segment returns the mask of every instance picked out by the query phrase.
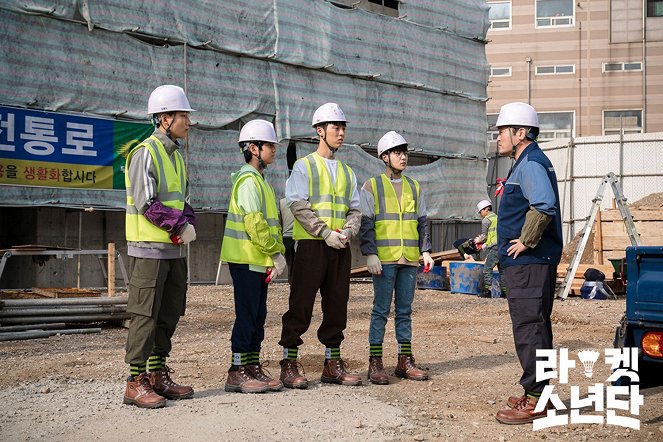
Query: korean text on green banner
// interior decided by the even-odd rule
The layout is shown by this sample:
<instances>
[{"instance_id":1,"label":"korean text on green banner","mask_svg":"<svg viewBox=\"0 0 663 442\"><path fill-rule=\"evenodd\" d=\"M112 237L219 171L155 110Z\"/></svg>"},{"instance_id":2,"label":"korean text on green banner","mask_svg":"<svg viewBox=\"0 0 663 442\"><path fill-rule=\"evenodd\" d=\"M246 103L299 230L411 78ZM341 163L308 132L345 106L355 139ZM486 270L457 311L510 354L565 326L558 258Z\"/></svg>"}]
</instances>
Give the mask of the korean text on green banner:
<instances>
[{"instance_id":1,"label":"korean text on green banner","mask_svg":"<svg viewBox=\"0 0 663 442\"><path fill-rule=\"evenodd\" d=\"M0 184L97 189L124 189L124 166L129 150L153 133L153 125L101 118L0 106Z\"/></svg>"}]
</instances>

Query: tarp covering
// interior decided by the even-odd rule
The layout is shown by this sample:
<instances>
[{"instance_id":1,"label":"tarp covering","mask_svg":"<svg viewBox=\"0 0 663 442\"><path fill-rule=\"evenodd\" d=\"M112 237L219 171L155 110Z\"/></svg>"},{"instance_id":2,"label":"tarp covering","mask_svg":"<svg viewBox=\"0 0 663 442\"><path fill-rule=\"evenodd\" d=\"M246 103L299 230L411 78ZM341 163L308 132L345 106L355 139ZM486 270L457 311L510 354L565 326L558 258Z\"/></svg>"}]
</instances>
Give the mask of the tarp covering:
<instances>
[{"instance_id":1,"label":"tarp covering","mask_svg":"<svg viewBox=\"0 0 663 442\"><path fill-rule=\"evenodd\" d=\"M225 212L231 183L228 175L243 164L236 142L240 124L257 116L273 120L285 148L290 140L304 140L315 134L310 125L312 113L322 102L339 102L349 120L346 143L340 154L353 168L361 181L383 170L381 163L358 146L375 146L380 136L390 129L401 132L414 148L443 158L427 166L413 166L407 171L426 188L430 216L437 219L474 217L473 205L486 196L485 161L475 160L486 156L485 110L487 71L483 40L488 25L485 2L412 0L399 5L401 20L357 9L342 9L326 1L276 0L268 2L183 0L156 10L152 1L109 0L67 1L5 0L0 7L0 105L146 121L146 101L152 88L166 83L182 85L197 112L191 115L198 128L190 131L188 160L194 208ZM122 192L2 186L0 205L50 204L124 207ZM284 147L267 174L281 195L287 175ZM298 153L311 149L314 145L298 142Z\"/></svg>"}]
</instances>

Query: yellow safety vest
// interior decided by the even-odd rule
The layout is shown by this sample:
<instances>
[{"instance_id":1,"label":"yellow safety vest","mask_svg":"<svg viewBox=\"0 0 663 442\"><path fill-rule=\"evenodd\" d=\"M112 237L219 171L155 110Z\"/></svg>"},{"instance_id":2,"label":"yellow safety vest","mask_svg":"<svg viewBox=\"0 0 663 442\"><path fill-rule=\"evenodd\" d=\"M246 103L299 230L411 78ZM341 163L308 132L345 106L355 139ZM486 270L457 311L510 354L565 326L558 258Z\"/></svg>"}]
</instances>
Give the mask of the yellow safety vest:
<instances>
[{"instance_id":1,"label":"yellow safety vest","mask_svg":"<svg viewBox=\"0 0 663 442\"><path fill-rule=\"evenodd\" d=\"M238 197L237 192L242 183L248 179L252 179L260 191L261 209L263 216L269 227L270 234L277 242L282 243L281 233L274 190L258 172L244 171L234 182L225 228L221 251L220 260L226 262L270 267L274 265L272 257L265 254L252 243L246 231L244 224L244 214L237 203Z\"/></svg>"},{"instance_id":2,"label":"yellow safety vest","mask_svg":"<svg viewBox=\"0 0 663 442\"><path fill-rule=\"evenodd\" d=\"M403 256L409 261L417 262L419 258L418 211L418 206L420 191L419 182L404 175L402 182L403 186L400 204L394 188L388 177L383 174L378 177L370 178L374 199L375 215L375 227L377 248L380 261L389 262L396 262Z\"/></svg>"},{"instance_id":3,"label":"yellow safety vest","mask_svg":"<svg viewBox=\"0 0 663 442\"><path fill-rule=\"evenodd\" d=\"M485 246L488 248L493 246L497 244L497 223L498 219L496 214L491 212L485 217L490 220L490 225L487 232Z\"/></svg>"},{"instance_id":4,"label":"yellow safety vest","mask_svg":"<svg viewBox=\"0 0 663 442\"><path fill-rule=\"evenodd\" d=\"M336 183L332 184L331 177L324 161L318 154L314 152L299 160L304 162L308 172L309 182L309 200L312 209L321 220L332 230L343 229L355 186L354 177L351 168L340 161L337 161ZM293 236L294 240L311 239L323 239L320 237L314 237L307 232L295 218L293 229Z\"/></svg>"},{"instance_id":5,"label":"yellow safety vest","mask_svg":"<svg viewBox=\"0 0 663 442\"><path fill-rule=\"evenodd\" d=\"M160 140L152 135L134 148L127 157L125 171L125 185L127 192L126 221L126 240L133 242L151 242L172 243L170 235L167 231L156 226L143 215L138 212L131 195L131 184L129 174L129 165L134 154L142 147L146 148L152 157L153 163L156 170L157 188L157 197L164 206L182 211L184 210L186 183L186 173L184 161L178 149L173 153L174 165Z\"/></svg>"}]
</instances>

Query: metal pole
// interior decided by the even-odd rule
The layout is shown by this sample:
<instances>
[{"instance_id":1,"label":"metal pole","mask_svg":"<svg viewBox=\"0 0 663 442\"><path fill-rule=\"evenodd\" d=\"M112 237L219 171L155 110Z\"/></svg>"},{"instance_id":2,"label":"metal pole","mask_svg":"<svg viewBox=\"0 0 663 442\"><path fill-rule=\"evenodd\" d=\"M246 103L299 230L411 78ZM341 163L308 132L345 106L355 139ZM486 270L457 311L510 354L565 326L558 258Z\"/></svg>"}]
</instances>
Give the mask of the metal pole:
<instances>
[{"instance_id":1,"label":"metal pole","mask_svg":"<svg viewBox=\"0 0 663 442\"><path fill-rule=\"evenodd\" d=\"M0 318L11 317L29 316L50 315L78 315L116 313L126 312L126 306L101 306L99 307L82 307L64 308L58 307L23 309L6 309L0 310Z\"/></svg>"},{"instance_id":2,"label":"metal pole","mask_svg":"<svg viewBox=\"0 0 663 442\"><path fill-rule=\"evenodd\" d=\"M87 328L85 329L67 329L61 330L41 331L35 330L10 333L0 333L0 341L21 340L31 339L46 338L58 334L68 335L69 334L84 334L101 333L101 328Z\"/></svg>"},{"instance_id":3,"label":"metal pole","mask_svg":"<svg viewBox=\"0 0 663 442\"><path fill-rule=\"evenodd\" d=\"M118 321L131 318L129 313L119 313L117 314L95 315L50 316L44 316L14 317L1 319L2 324L32 324L52 322L63 322L67 323L76 322L93 322L114 321Z\"/></svg>"},{"instance_id":4,"label":"metal pole","mask_svg":"<svg viewBox=\"0 0 663 442\"><path fill-rule=\"evenodd\" d=\"M4 327L0 327L0 333L20 331L35 330L65 329L66 325L65 323L53 323L51 324L42 324L20 325L8 326Z\"/></svg>"},{"instance_id":5,"label":"metal pole","mask_svg":"<svg viewBox=\"0 0 663 442\"><path fill-rule=\"evenodd\" d=\"M59 306L84 305L102 305L123 304L127 304L128 300L128 296L123 296L119 297L89 298L69 298L47 299L26 299L6 300L0 301L0 308L32 307Z\"/></svg>"}]
</instances>

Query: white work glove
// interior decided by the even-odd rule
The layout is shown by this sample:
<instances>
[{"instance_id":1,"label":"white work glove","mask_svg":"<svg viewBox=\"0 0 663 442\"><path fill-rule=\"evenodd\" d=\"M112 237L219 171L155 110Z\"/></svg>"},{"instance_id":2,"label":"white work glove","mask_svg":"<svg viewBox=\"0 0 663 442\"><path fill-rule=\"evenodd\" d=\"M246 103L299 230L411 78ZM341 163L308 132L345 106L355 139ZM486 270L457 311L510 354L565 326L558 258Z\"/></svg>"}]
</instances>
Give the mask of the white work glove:
<instances>
[{"instance_id":1,"label":"white work glove","mask_svg":"<svg viewBox=\"0 0 663 442\"><path fill-rule=\"evenodd\" d=\"M324 239L327 245L333 248L338 249L342 249L346 247L347 237L340 233L335 231L331 231L329 235Z\"/></svg>"},{"instance_id":2,"label":"white work glove","mask_svg":"<svg viewBox=\"0 0 663 442\"><path fill-rule=\"evenodd\" d=\"M196 240L196 232L194 226L190 224L187 224L186 228L178 235L179 237L179 243L184 244L188 244Z\"/></svg>"},{"instance_id":3,"label":"white work glove","mask_svg":"<svg viewBox=\"0 0 663 442\"><path fill-rule=\"evenodd\" d=\"M424 270L426 272L430 271L433 267L434 265L434 261L431 256L429 252L423 252L422 255L423 256Z\"/></svg>"},{"instance_id":4,"label":"white work glove","mask_svg":"<svg viewBox=\"0 0 663 442\"><path fill-rule=\"evenodd\" d=\"M380 260L377 255L372 254L367 256L367 268L369 272L370 273L374 275L380 275L382 271L382 266Z\"/></svg>"},{"instance_id":5,"label":"white work glove","mask_svg":"<svg viewBox=\"0 0 663 442\"><path fill-rule=\"evenodd\" d=\"M286 267L286 262L285 257L279 253L272 256L273 262L274 260L274 265L272 270L271 277L272 280L276 278L283 273Z\"/></svg>"}]
</instances>

